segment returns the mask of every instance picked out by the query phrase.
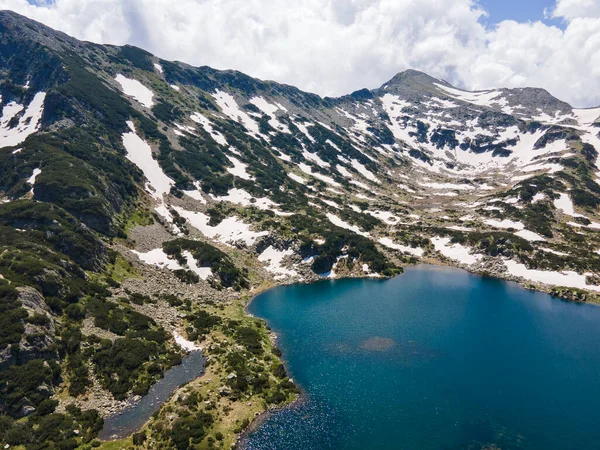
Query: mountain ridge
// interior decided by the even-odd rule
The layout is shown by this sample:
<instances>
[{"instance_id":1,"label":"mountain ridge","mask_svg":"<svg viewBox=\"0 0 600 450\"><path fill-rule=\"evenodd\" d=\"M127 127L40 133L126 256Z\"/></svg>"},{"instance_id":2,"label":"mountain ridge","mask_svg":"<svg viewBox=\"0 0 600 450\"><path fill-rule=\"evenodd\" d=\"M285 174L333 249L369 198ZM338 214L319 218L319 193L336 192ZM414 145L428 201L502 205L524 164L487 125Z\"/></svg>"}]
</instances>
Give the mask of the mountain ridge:
<instances>
[{"instance_id":1,"label":"mountain ridge","mask_svg":"<svg viewBox=\"0 0 600 450\"><path fill-rule=\"evenodd\" d=\"M0 443L37 449L45 440L72 448L90 446L106 417L121 410L182 358L185 349L201 345L210 363L205 377L178 391L173 400L145 425L141 434L123 441L123 447L179 447L216 444L228 449L258 412L294 400L298 391L286 375L269 332L262 323L242 313L249 296L273 285L345 277L393 277L405 266L421 262L452 265L509 280L571 300L600 302L600 145L599 108L577 109L536 88L464 91L415 70L403 71L377 89L363 89L338 98L321 97L278 82L258 80L242 73L166 61L136 47L84 43L11 12L0 11L0 296L3 300L0 330L0 418L10 432L0 433ZM190 341L184 349L176 343L180 336ZM44 423L61 422L52 433ZM235 405L233 416L227 416L229 402Z\"/></svg>"}]
</instances>

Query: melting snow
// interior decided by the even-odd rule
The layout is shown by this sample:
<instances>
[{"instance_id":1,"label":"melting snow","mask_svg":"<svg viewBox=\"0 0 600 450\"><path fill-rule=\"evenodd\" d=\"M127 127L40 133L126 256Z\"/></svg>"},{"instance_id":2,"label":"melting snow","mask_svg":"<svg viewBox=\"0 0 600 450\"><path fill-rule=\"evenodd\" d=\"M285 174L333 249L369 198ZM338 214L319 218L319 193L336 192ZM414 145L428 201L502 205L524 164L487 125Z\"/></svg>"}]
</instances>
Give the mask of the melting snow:
<instances>
[{"instance_id":1,"label":"melting snow","mask_svg":"<svg viewBox=\"0 0 600 450\"><path fill-rule=\"evenodd\" d=\"M136 134L134 124L130 121L126 121L131 131L122 135L123 144L127 152L126 157L138 167L141 169L148 181L149 186L153 189L146 189L158 200L162 200L163 195L169 192L174 183L163 171L158 162L153 158L151 147L142 139Z\"/></svg>"},{"instance_id":2,"label":"melting snow","mask_svg":"<svg viewBox=\"0 0 600 450\"><path fill-rule=\"evenodd\" d=\"M546 239L542 236L538 234L528 230L522 230L515 233L514 234L526 240L531 241L545 241Z\"/></svg>"},{"instance_id":3,"label":"melting snow","mask_svg":"<svg viewBox=\"0 0 600 450\"><path fill-rule=\"evenodd\" d=\"M488 225L496 228L507 229L512 228L518 230L524 230L524 225L520 222L518 222L507 219L500 221L493 219L488 219L483 222Z\"/></svg>"},{"instance_id":4,"label":"melting snow","mask_svg":"<svg viewBox=\"0 0 600 450\"><path fill-rule=\"evenodd\" d=\"M586 282L586 274L581 275L572 271L566 271L560 272L529 269L523 264L510 260L504 262L510 274L530 281L543 283L548 285L569 287L596 291L600 291L600 286L588 285Z\"/></svg>"},{"instance_id":5,"label":"melting snow","mask_svg":"<svg viewBox=\"0 0 600 450\"><path fill-rule=\"evenodd\" d=\"M223 113L235 121L240 123L248 130L249 134L256 136L260 135L259 126L248 114L240 109L233 96L217 89L212 95Z\"/></svg>"},{"instance_id":6,"label":"melting snow","mask_svg":"<svg viewBox=\"0 0 600 450\"><path fill-rule=\"evenodd\" d=\"M559 198L554 200L554 205L557 209L562 211L563 213L572 217L586 217L583 215L579 214L574 211L574 206L569 196L565 193L561 193Z\"/></svg>"},{"instance_id":7,"label":"melting snow","mask_svg":"<svg viewBox=\"0 0 600 450\"><path fill-rule=\"evenodd\" d=\"M435 182L429 182L427 183L420 183L421 186L428 187L435 189L443 189L464 190L471 190L475 188L471 185L465 184L439 183Z\"/></svg>"},{"instance_id":8,"label":"melting snow","mask_svg":"<svg viewBox=\"0 0 600 450\"><path fill-rule=\"evenodd\" d=\"M180 207L173 207L182 217L188 220L190 224L196 228L207 237L223 243L227 243L240 240L246 243L246 245L253 245L257 238L268 235L268 231L256 232L251 230L249 225L242 222L235 216L226 218L215 227L209 226L210 217L202 212L194 212L188 211Z\"/></svg>"},{"instance_id":9,"label":"melting snow","mask_svg":"<svg viewBox=\"0 0 600 450\"><path fill-rule=\"evenodd\" d=\"M274 279L280 279L289 276L294 276L298 275L296 271L285 268L282 264L283 259L287 256L293 255L293 250L276 250L273 246L269 246L259 255L258 260L269 264L264 268L268 271L277 275Z\"/></svg>"},{"instance_id":10,"label":"melting snow","mask_svg":"<svg viewBox=\"0 0 600 450\"><path fill-rule=\"evenodd\" d=\"M211 121L200 113L193 113L190 117L193 121L201 125L207 133L209 133L218 144L225 146L228 144L224 136L219 132L213 129Z\"/></svg>"},{"instance_id":11,"label":"melting snow","mask_svg":"<svg viewBox=\"0 0 600 450\"><path fill-rule=\"evenodd\" d=\"M569 254L564 252L557 251L549 248L543 247L539 247L538 250L554 254L561 256L569 256Z\"/></svg>"},{"instance_id":12,"label":"melting snow","mask_svg":"<svg viewBox=\"0 0 600 450\"><path fill-rule=\"evenodd\" d=\"M339 227L355 232L357 234L367 237L369 237L369 233L361 231L359 227L350 224L344 221L336 215L327 212L327 217L332 224Z\"/></svg>"},{"instance_id":13,"label":"melting snow","mask_svg":"<svg viewBox=\"0 0 600 450\"><path fill-rule=\"evenodd\" d=\"M31 176L26 182L32 186L30 191L30 195L31 193L33 196L35 184L37 176L38 176L41 174L41 170L39 168L35 168Z\"/></svg>"},{"instance_id":14,"label":"melting snow","mask_svg":"<svg viewBox=\"0 0 600 450\"><path fill-rule=\"evenodd\" d=\"M315 139L311 136L309 130L308 131L308 126L312 126L314 124L307 124L298 122L294 122L294 123L299 130L313 143L316 143Z\"/></svg>"},{"instance_id":15,"label":"melting snow","mask_svg":"<svg viewBox=\"0 0 600 450\"><path fill-rule=\"evenodd\" d=\"M537 193L533 196L532 201L532 203L537 203L535 202L541 201L546 199L546 195L542 193Z\"/></svg>"},{"instance_id":16,"label":"melting snow","mask_svg":"<svg viewBox=\"0 0 600 450\"><path fill-rule=\"evenodd\" d=\"M255 198L249 193L242 189L234 188L229 191L227 195L218 197L211 195L212 198L217 201L225 201L246 206L254 206L262 210L272 210L276 215L283 216L291 215L294 213L288 213L276 210L279 205L275 203L266 197L259 198Z\"/></svg>"},{"instance_id":17,"label":"melting snow","mask_svg":"<svg viewBox=\"0 0 600 450\"><path fill-rule=\"evenodd\" d=\"M195 259L191 253L187 250L182 252L182 255L186 258L187 264L190 270L197 274L202 280L207 280L212 274L212 270L208 267L199 267Z\"/></svg>"},{"instance_id":18,"label":"melting snow","mask_svg":"<svg viewBox=\"0 0 600 450\"><path fill-rule=\"evenodd\" d=\"M162 74L163 73L163 69L161 65L157 63L154 63L154 67L158 72Z\"/></svg>"},{"instance_id":19,"label":"melting snow","mask_svg":"<svg viewBox=\"0 0 600 450\"><path fill-rule=\"evenodd\" d=\"M176 91L178 92L180 91L180 87L174 84L170 84L170 87Z\"/></svg>"},{"instance_id":20,"label":"melting snow","mask_svg":"<svg viewBox=\"0 0 600 450\"><path fill-rule=\"evenodd\" d=\"M475 263L480 260L482 256L478 254L472 255L469 248L457 243L450 245L450 238L434 237L431 240L436 250L446 257L464 264L470 265Z\"/></svg>"},{"instance_id":21,"label":"melting snow","mask_svg":"<svg viewBox=\"0 0 600 450\"><path fill-rule=\"evenodd\" d=\"M288 127L280 122L276 117L275 112L280 109L285 110L281 105L268 103L264 98L260 97L253 97L249 102L257 107L268 116L270 117L268 124L275 129L282 132L287 133L291 133Z\"/></svg>"},{"instance_id":22,"label":"melting snow","mask_svg":"<svg viewBox=\"0 0 600 450\"><path fill-rule=\"evenodd\" d=\"M298 164L298 168L305 173L314 177L318 179L334 186L340 186L340 184L338 183L330 177L317 172L313 172L310 166L307 165L303 163L299 163L301 164Z\"/></svg>"},{"instance_id":23,"label":"melting snow","mask_svg":"<svg viewBox=\"0 0 600 450\"><path fill-rule=\"evenodd\" d=\"M44 101L47 94L43 92L38 92L33 99L23 114L19 119L17 125L12 128L9 128L10 121L25 108L22 105L12 102L4 106L2 110L2 116L0 119L0 148L18 145L24 141L30 135L39 130L40 123L44 109Z\"/></svg>"},{"instance_id":24,"label":"melting snow","mask_svg":"<svg viewBox=\"0 0 600 450\"><path fill-rule=\"evenodd\" d=\"M226 156L234 166L233 168L227 168L226 170L231 174L245 180L251 180L255 179L247 172L247 165L236 158L228 155Z\"/></svg>"},{"instance_id":25,"label":"melting snow","mask_svg":"<svg viewBox=\"0 0 600 450\"><path fill-rule=\"evenodd\" d=\"M35 185L36 178L41 174L41 170L39 168L35 168L30 178L26 181L28 184Z\"/></svg>"},{"instance_id":26,"label":"melting snow","mask_svg":"<svg viewBox=\"0 0 600 450\"><path fill-rule=\"evenodd\" d=\"M187 352L198 351L202 348L195 343L186 339L180 334L176 331L173 334L175 342L179 345L181 349Z\"/></svg>"},{"instance_id":27,"label":"melting snow","mask_svg":"<svg viewBox=\"0 0 600 450\"><path fill-rule=\"evenodd\" d=\"M377 218L390 225L392 225L397 224L399 219L394 215L391 213L387 211L365 211L369 214Z\"/></svg>"},{"instance_id":28,"label":"melting snow","mask_svg":"<svg viewBox=\"0 0 600 450\"><path fill-rule=\"evenodd\" d=\"M362 175L369 180L374 182L376 183L380 183L376 176L357 160L352 158L351 162L352 166Z\"/></svg>"},{"instance_id":29,"label":"melting snow","mask_svg":"<svg viewBox=\"0 0 600 450\"><path fill-rule=\"evenodd\" d=\"M114 78L121 86L123 92L128 96L132 97L144 106L150 108L154 105L153 98L154 95L152 91L146 87L140 82L136 80L127 78L121 74L119 74Z\"/></svg>"},{"instance_id":30,"label":"melting snow","mask_svg":"<svg viewBox=\"0 0 600 450\"><path fill-rule=\"evenodd\" d=\"M392 239L385 237L379 239L379 243L391 249L398 250L411 254L418 257L422 257L424 253L424 250L420 248L413 248L409 246L406 246L395 243Z\"/></svg>"},{"instance_id":31,"label":"melting snow","mask_svg":"<svg viewBox=\"0 0 600 450\"><path fill-rule=\"evenodd\" d=\"M302 177L297 175L293 173L288 173L287 175L293 180L301 184L306 184L307 180Z\"/></svg>"},{"instance_id":32,"label":"melting snow","mask_svg":"<svg viewBox=\"0 0 600 450\"><path fill-rule=\"evenodd\" d=\"M162 248L157 248L144 253L133 250L132 249L132 253L136 254L139 259L145 263L150 265L154 265L158 267L165 268L172 270L182 269L182 266L175 260L169 258Z\"/></svg>"},{"instance_id":33,"label":"melting snow","mask_svg":"<svg viewBox=\"0 0 600 450\"><path fill-rule=\"evenodd\" d=\"M599 108L577 109L573 109L573 113L575 116L579 124L584 126L588 126L594 123L598 119L600 118L600 106Z\"/></svg>"},{"instance_id":34,"label":"melting snow","mask_svg":"<svg viewBox=\"0 0 600 450\"><path fill-rule=\"evenodd\" d=\"M303 152L303 157L307 160L313 161L314 162L321 167L325 168L329 168L330 164L329 163L324 161L315 153L311 153L305 150Z\"/></svg>"}]
</instances>

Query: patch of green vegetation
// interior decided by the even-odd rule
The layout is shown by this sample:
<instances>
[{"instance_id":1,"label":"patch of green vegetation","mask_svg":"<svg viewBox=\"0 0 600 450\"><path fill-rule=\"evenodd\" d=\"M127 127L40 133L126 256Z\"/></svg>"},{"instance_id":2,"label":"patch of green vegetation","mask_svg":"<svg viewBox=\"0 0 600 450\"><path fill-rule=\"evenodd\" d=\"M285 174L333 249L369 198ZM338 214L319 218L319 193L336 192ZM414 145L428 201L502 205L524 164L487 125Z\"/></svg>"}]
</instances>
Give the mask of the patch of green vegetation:
<instances>
[{"instance_id":1,"label":"patch of green vegetation","mask_svg":"<svg viewBox=\"0 0 600 450\"><path fill-rule=\"evenodd\" d=\"M138 276L132 264L123 257L117 252L109 250L108 253L108 258L107 273L109 278L119 283L123 282L125 279L134 277Z\"/></svg>"},{"instance_id":2,"label":"patch of green vegetation","mask_svg":"<svg viewBox=\"0 0 600 450\"><path fill-rule=\"evenodd\" d=\"M95 371L102 385L111 392L114 397L119 400L125 399L130 392L139 395L145 395L149 388L164 371L174 365L179 364L181 360L179 355L167 350L165 345L152 340L142 339L137 336L116 339L113 343L109 340L102 340L96 345L92 360L94 364Z\"/></svg>"},{"instance_id":3,"label":"patch of green vegetation","mask_svg":"<svg viewBox=\"0 0 600 450\"><path fill-rule=\"evenodd\" d=\"M3 349L12 344L18 344L21 340L24 329L24 325L23 320L28 317L27 311L23 308L18 300L18 291L12 287L4 280L0 280L0 348Z\"/></svg>"},{"instance_id":4,"label":"patch of green vegetation","mask_svg":"<svg viewBox=\"0 0 600 450\"><path fill-rule=\"evenodd\" d=\"M327 220L319 215L297 215L289 216L289 224L295 235L301 240L300 250L302 257L317 256L313 262L312 268L315 273L327 273L340 256L347 255L349 259L359 260L368 265L370 270L388 276L395 276L403 270L391 262L378 250L372 240L348 230L334 226ZM322 244L317 244L311 236L315 235L321 236L326 241Z\"/></svg>"},{"instance_id":5,"label":"patch of green vegetation","mask_svg":"<svg viewBox=\"0 0 600 450\"><path fill-rule=\"evenodd\" d=\"M137 68L151 72L154 70L153 63L153 56L148 52L140 48L128 45L119 48L118 60L116 57L113 61L119 63L129 66L130 64Z\"/></svg>"},{"instance_id":6,"label":"patch of green vegetation","mask_svg":"<svg viewBox=\"0 0 600 450\"><path fill-rule=\"evenodd\" d=\"M221 318L217 315L211 314L204 310L199 310L189 315L185 319L192 325L185 330L191 340L195 341L204 336L216 326L221 323Z\"/></svg>"}]
</instances>

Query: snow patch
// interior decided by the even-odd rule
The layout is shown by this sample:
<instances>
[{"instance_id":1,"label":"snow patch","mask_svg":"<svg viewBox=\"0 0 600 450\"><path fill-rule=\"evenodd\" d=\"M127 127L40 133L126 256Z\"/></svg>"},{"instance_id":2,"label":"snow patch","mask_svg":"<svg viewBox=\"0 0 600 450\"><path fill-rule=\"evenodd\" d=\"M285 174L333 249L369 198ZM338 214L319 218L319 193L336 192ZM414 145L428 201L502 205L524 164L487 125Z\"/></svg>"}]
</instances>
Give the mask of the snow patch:
<instances>
[{"instance_id":1,"label":"snow patch","mask_svg":"<svg viewBox=\"0 0 600 450\"><path fill-rule=\"evenodd\" d=\"M221 109L223 113L235 121L242 124L248 131L250 135L256 136L260 136L259 126L248 114L240 109L233 96L220 90L216 90L215 93L211 94Z\"/></svg>"},{"instance_id":2,"label":"snow patch","mask_svg":"<svg viewBox=\"0 0 600 450\"><path fill-rule=\"evenodd\" d=\"M425 251L421 248L413 248L409 246L406 246L395 243L392 239L385 237L379 239L379 243L391 249L398 250L411 254L418 257L422 257Z\"/></svg>"},{"instance_id":3,"label":"snow patch","mask_svg":"<svg viewBox=\"0 0 600 450\"><path fill-rule=\"evenodd\" d=\"M357 160L352 158L351 163L353 168L357 170L360 174L369 180L374 182L376 183L380 183L376 176Z\"/></svg>"},{"instance_id":4,"label":"snow patch","mask_svg":"<svg viewBox=\"0 0 600 450\"><path fill-rule=\"evenodd\" d=\"M436 250L446 257L463 264L471 265L480 260L482 256L478 254L471 254L469 248L457 243L450 245L451 239L446 237L436 237L431 239L432 242Z\"/></svg>"},{"instance_id":5,"label":"snow patch","mask_svg":"<svg viewBox=\"0 0 600 450\"><path fill-rule=\"evenodd\" d=\"M195 273L203 280L207 280L212 274L212 270L208 267L199 267L195 259L191 253L187 250L182 252L182 256L186 258L187 265L189 269Z\"/></svg>"},{"instance_id":6,"label":"snow patch","mask_svg":"<svg viewBox=\"0 0 600 450\"><path fill-rule=\"evenodd\" d=\"M174 183L163 171L158 162L153 158L151 147L142 139L136 134L135 127L131 121L126 121L131 131L122 135L123 144L127 152L126 157L138 167L144 174L149 183L146 186L147 191L156 199L162 201L163 195L169 192Z\"/></svg>"},{"instance_id":7,"label":"snow patch","mask_svg":"<svg viewBox=\"0 0 600 450\"><path fill-rule=\"evenodd\" d=\"M225 155L234 166L233 168L229 168L225 169L231 174L245 180L251 180L255 179L247 172L248 165L242 162L236 158L228 155Z\"/></svg>"},{"instance_id":8,"label":"snow patch","mask_svg":"<svg viewBox=\"0 0 600 450\"><path fill-rule=\"evenodd\" d=\"M176 331L173 334L176 344L183 350L187 352L198 351L202 348L195 343L186 339L180 334Z\"/></svg>"},{"instance_id":9,"label":"snow patch","mask_svg":"<svg viewBox=\"0 0 600 450\"><path fill-rule=\"evenodd\" d=\"M270 126L277 130L281 132L287 133L291 133L288 127L280 122L275 114L276 111L281 109L286 110L281 105L268 103L264 98L260 97L254 97L248 101L254 105L258 108L270 118L268 122Z\"/></svg>"},{"instance_id":10,"label":"snow patch","mask_svg":"<svg viewBox=\"0 0 600 450\"><path fill-rule=\"evenodd\" d=\"M293 173L287 173L288 177L297 182L304 185L307 183L307 180L302 177L297 175Z\"/></svg>"},{"instance_id":11,"label":"snow patch","mask_svg":"<svg viewBox=\"0 0 600 450\"><path fill-rule=\"evenodd\" d=\"M168 255L164 252L162 248L157 248L144 253L135 250L131 250L141 261L149 265L153 265L162 268L173 270L178 270L183 268L175 259L170 259Z\"/></svg>"},{"instance_id":12,"label":"snow patch","mask_svg":"<svg viewBox=\"0 0 600 450\"><path fill-rule=\"evenodd\" d=\"M4 106L2 110L2 116L0 119L0 148L19 145L29 136L39 130L41 120L44 109L44 104L46 92L38 92L33 99L23 114L19 119L17 125L10 129L11 120L17 116L25 107L15 102L11 102Z\"/></svg>"},{"instance_id":13,"label":"snow patch","mask_svg":"<svg viewBox=\"0 0 600 450\"><path fill-rule=\"evenodd\" d=\"M279 279L291 276L298 276L297 272L293 270L285 268L282 264L282 262L285 257L293 255L293 250L278 250L272 246L269 246L259 255L258 260L267 264L265 269L270 272L277 275L274 279Z\"/></svg>"},{"instance_id":14,"label":"snow patch","mask_svg":"<svg viewBox=\"0 0 600 450\"><path fill-rule=\"evenodd\" d=\"M209 225L210 217L202 212L196 212L188 211L180 207L175 206L174 209L192 225L207 237L226 244L240 240L249 246L253 245L257 238L268 235L268 231L256 232L251 230L249 225L241 221L235 216L226 218L214 227Z\"/></svg>"},{"instance_id":15,"label":"snow patch","mask_svg":"<svg viewBox=\"0 0 600 450\"><path fill-rule=\"evenodd\" d=\"M529 269L523 264L507 259L504 263L507 268L508 273L517 277L520 277L530 281L542 283L554 286L560 286L598 291L600 291L600 286L588 285L586 282L587 273L582 275L572 271L566 271L560 272Z\"/></svg>"},{"instance_id":16,"label":"snow patch","mask_svg":"<svg viewBox=\"0 0 600 450\"><path fill-rule=\"evenodd\" d=\"M41 173L41 169L37 168L36 167L33 171L32 175L30 177L26 182L34 187L36 179Z\"/></svg>"},{"instance_id":17,"label":"snow patch","mask_svg":"<svg viewBox=\"0 0 600 450\"><path fill-rule=\"evenodd\" d=\"M350 224L344 221L336 215L327 212L327 217L332 224L339 227L355 232L357 234L367 237L369 237L369 233L361 231L359 227Z\"/></svg>"},{"instance_id":18,"label":"snow patch","mask_svg":"<svg viewBox=\"0 0 600 450\"><path fill-rule=\"evenodd\" d=\"M311 167L306 164L302 163L300 163L299 165L298 163L298 168L303 172L316 178L326 183L330 184L334 186L340 186L340 184L336 182L333 178L330 177L317 172L313 172L311 168Z\"/></svg>"},{"instance_id":19,"label":"snow patch","mask_svg":"<svg viewBox=\"0 0 600 450\"><path fill-rule=\"evenodd\" d=\"M201 125L207 133L209 133L216 142L221 145L225 146L227 145L227 141L223 135L219 132L213 129L211 121L200 113L195 113L190 116L191 120Z\"/></svg>"},{"instance_id":20,"label":"snow patch","mask_svg":"<svg viewBox=\"0 0 600 450\"><path fill-rule=\"evenodd\" d=\"M554 206L559 210L563 212L563 213L572 217L586 217L583 215L579 214L574 211L574 207L573 203L568 194L564 193L561 193L559 198L554 200Z\"/></svg>"},{"instance_id":21,"label":"snow patch","mask_svg":"<svg viewBox=\"0 0 600 450\"><path fill-rule=\"evenodd\" d=\"M121 86L123 92L128 96L132 97L145 107L150 108L154 105L153 99L154 93L140 82L134 79L130 79L126 77L119 73L115 78L115 79Z\"/></svg>"}]
</instances>

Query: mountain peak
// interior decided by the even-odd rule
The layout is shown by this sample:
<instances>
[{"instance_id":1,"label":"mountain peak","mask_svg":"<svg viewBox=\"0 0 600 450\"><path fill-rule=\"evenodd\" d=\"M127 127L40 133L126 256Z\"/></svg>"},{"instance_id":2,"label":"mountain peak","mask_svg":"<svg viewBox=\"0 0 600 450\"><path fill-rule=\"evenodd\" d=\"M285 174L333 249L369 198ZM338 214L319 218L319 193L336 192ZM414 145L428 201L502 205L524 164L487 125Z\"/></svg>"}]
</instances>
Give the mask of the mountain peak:
<instances>
[{"instance_id":1,"label":"mountain peak","mask_svg":"<svg viewBox=\"0 0 600 450\"><path fill-rule=\"evenodd\" d=\"M381 87L383 89L398 85L413 85L430 86L436 83L443 83L443 82L423 72L412 69L408 69L395 75L395 76Z\"/></svg>"},{"instance_id":2,"label":"mountain peak","mask_svg":"<svg viewBox=\"0 0 600 450\"><path fill-rule=\"evenodd\" d=\"M408 69L395 75L395 76L373 92L377 95L383 95L387 93L401 95L405 98L419 97L436 89L434 84L448 84L430 76L423 72L412 69Z\"/></svg>"}]
</instances>

